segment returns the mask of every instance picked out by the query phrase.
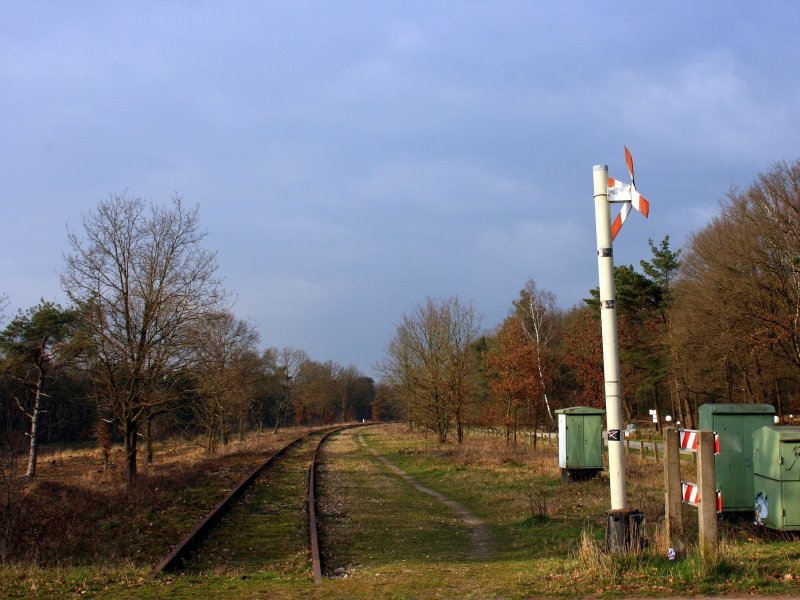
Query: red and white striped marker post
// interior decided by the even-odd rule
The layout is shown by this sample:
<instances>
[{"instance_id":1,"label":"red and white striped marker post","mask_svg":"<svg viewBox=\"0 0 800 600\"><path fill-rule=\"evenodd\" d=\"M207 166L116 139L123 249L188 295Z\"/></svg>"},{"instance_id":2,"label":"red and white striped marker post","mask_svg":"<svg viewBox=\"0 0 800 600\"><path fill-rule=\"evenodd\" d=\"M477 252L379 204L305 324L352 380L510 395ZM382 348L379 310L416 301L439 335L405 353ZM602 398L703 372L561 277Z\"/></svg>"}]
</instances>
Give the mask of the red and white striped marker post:
<instances>
[{"instance_id":1,"label":"red and white striped marker post","mask_svg":"<svg viewBox=\"0 0 800 600\"><path fill-rule=\"evenodd\" d=\"M697 452L699 435L701 430L680 429L678 430L679 438L679 450L687 452ZM714 455L719 454L719 435L714 431Z\"/></svg>"},{"instance_id":2,"label":"red and white striped marker post","mask_svg":"<svg viewBox=\"0 0 800 600\"><path fill-rule=\"evenodd\" d=\"M683 481L681 481L682 501L695 506L699 506L699 487L694 483Z\"/></svg>"},{"instance_id":3,"label":"red and white striped marker post","mask_svg":"<svg viewBox=\"0 0 800 600\"><path fill-rule=\"evenodd\" d=\"M677 430L667 427L665 431L665 502L667 521L667 528L671 545L678 547L683 545L682 538L682 519L680 513L680 503L688 503L698 508L698 536L701 553L705 555L715 552L718 546L717 517L722 510L723 497L720 490L716 488L715 454L719 448L718 436L711 431ZM697 453L697 483L680 480L680 451ZM704 498L715 499L704 502Z\"/></svg>"},{"instance_id":4,"label":"red and white striped marker post","mask_svg":"<svg viewBox=\"0 0 800 600\"><path fill-rule=\"evenodd\" d=\"M698 508L698 538L701 554L705 556L716 553L718 546L717 502L702 502L703 498L713 498L717 491L716 482L715 457L715 433L708 431L700 431L698 435L697 462L697 482L700 489L701 502Z\"/></svg>"},{"instance_id":5,"label":"red and white striped marker post","mask_svg":"<svg viewBox=\"0 0 800 600\"><path fill-rule=\"evenodd\" d=\"M685 451L696 452L697 448L697 442L698 440L697 431L692 430L678 429L679 439L679 449Z\"/></svg>"},{"instance_id":6,"label":"red and white striped marker post","mask_svg":"<svg viewBox=\"0 0 800 600\"><path fill-rule=\"evenodd\" d=\"M684 481L681 481L682 502L698 507L699 507L702 500L699 487L696 483ZM722 513L722 493L718 488L716 491L716 513Z\"/></svg>"},{"instance_id":7,"label":"red and white striped marker post","mask_svg":"<svg viewBox=\"0 0 800 600\"><path fill-rule=\"evenodd\" d=\"M681 507L682 507L679 438L676 430L668 425L664 430L664 475L665 497L665 525L670 548L674 549L678 554L683 555L685 547L683 536L684 532Z\"/></svg>"}]
</instances>

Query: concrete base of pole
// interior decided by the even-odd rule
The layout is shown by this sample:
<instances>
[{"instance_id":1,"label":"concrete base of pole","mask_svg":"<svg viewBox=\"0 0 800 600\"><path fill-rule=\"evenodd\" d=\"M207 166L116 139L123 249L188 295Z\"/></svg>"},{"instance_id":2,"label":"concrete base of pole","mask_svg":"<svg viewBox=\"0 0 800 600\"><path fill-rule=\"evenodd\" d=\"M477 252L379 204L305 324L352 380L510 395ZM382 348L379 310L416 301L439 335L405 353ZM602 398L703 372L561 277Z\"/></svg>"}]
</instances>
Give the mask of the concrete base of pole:
<instances>
[{"instance_id":1,"label":"concrete base of pole","mask_svg":"<svg viewBox=\"0 0 800 600\"><path fill-rule=\"evenodd\" d=\"M598 468L596 469L561 469L562 478L562 482L565 483L581 481L588 481L596 478L602 469Z\"/></svg>"},{"instance_id":2,"label":"concrete base of pole","mask_svg":"<svg viewBox=\"0 0 800 600\"><path fill-rule=\"evenodd\" d=\"M607 511L607 522L606 543L607 551L613 554L618 554L639 551L643 546L643 539L642 530L644 519L644 513L636 509L627 508Z\"/></svg>"}]
</instances>

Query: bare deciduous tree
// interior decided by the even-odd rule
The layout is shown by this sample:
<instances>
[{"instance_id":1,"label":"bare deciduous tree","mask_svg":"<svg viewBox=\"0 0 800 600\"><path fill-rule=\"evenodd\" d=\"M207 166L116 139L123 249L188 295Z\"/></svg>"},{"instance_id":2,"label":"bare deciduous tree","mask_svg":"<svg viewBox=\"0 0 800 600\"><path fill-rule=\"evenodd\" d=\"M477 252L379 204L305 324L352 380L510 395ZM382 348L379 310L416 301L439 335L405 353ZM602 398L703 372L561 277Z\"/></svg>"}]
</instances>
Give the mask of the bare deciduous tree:
<instances>
[{"instance_id":1,"label":"bare deciduous tree","mask_svg":"<svg viewBox=\"0 0 800 600\"><path fill-rule=\"evenodd\" d=\"M480 319L472 305L464 305L455 297L442 301L428 300L402 319L387 349L387 357L379 367L388 382L394 386L405 403L408 416L436 433L441 442L445 441L454 423L459 441L463 440L463 417L465 405L472 395L474 384L475 353L471 349L479 334Z\"/></svg>"},{"instance_id":2,"label":"bare deciduous tree","mask_svg":"<svg viewBox=\"0 0 800 600\"><path fill-rule=\"evenodd\" d=\"M304 351L291 348L269 348L264 352L263 359L267 373L273 385L274 411L274 433L278 430L285 422L293 405L294 393L296 389L302 382L302 365L311 359Z\"/></svg>"},{"instance_id":3,"label":"bare deciduous tree","mask_svg":"<svg viewBox=\"0 0 800 600\"><path fill-rule=\"evenodd\" d=\"M548 396L548 389L543 367L544 361L543 355L552 341L553 337L552 321L556 308L555 296L549 291L538 289L534 281L530 278L521 291L519 300L514 303L523 329L533 348L540 393L551 424L554 420Z\"/></svg>"},{"instance_id":4,"label":"bare deciduous tree","mask_svg":"<svg viewBox=\"0 0 800 600\"><path fill-rule=\"evenodd\" d=\"M156 393L174 373L186 367L192 359L187 334L191 327L219 309L225 296L215 275L217 266L215 254L201 247L205 234L200 230L197 209L187 209L178 196L174 197L170 207L150 205L140 198L132 198L123 193L102 202L83 218L83 232L68 231L71 252L66 257L66 269L61 279L64 290L80 310L83 323L91 342L86 366L94 379L98 400L113 416L121 428L126 459L128 483L132 482L137 473L137 434L140 425L154 409L169 399L169 394Z\"/></svg>"},{"instance_id":5,"label":"bare deciduous tree","mask_svg":"<svg viewBox=\"0 0 800 600\"><path fill-rule=\"evenodd\" d=\"M537 395L539 391L538 379L535 373L535 359L533 359L533 349L521 322L521 317L515 314L507 318L497 330L494 337L494 343L485 357L492 401L485 417L494 422L501 420L505 426L507 443L512 441L516 444L519 409L527 404L532 396Z\"/></svg>"},{"instance_id":6,"label":"bare deciduous tree","mask_svg":"<svg viewBox=\"0 0 800 600\"><path fill-rule=\"evenodd\" d=\"M242 437L245 419L252 401L251 384L257 374L257 360L252 360L259 337L252 324L235 318L230 312L223 311L210 315L201 322L195 324L191 332L192 346L195 356L195 378L197 382L198 399L193 405L195 416L207 432L208 440L207 450L213 453L219 441L227 445L231 428L235 422Z\"/></svg>"},{"instance_id":7,"label":"bare deciduous tree","mask_svg":"<svg viewBox=\"0 0 800 600\"><path fill-rule=\"evenodd\" d=\"M339 402L341 393L339 382L340 382L341 366L332 361L318 362L309 360L302 363L300 370L301 381L293 398L293 404L296 422L300 424L322 424L334 422L336 414L336 407Z\"/></svg>"},{"instance_id":8,"label":"bare deciduous tree","mask_svg":"<svg viewBox=\"0 0 800 600\"><path fill-rule=\"evenodd\" d=\"M773 402L781 413L784 399L795 401L798 396L797 370L800 365L800 182L800 160L793 163L778 163L744 191L732 190L714 220L691 238L675 293L675 340L685 356L681 366L686 378L686 390L696 401Z\"/></svg>"}]
</instances>

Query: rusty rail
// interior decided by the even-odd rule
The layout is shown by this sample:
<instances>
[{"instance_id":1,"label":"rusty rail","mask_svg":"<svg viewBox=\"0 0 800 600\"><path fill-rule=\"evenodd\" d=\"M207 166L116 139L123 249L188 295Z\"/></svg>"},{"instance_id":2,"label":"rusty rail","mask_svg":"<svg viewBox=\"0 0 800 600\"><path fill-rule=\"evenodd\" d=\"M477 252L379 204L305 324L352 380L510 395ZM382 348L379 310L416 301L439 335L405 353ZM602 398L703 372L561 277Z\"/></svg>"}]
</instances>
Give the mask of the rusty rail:
<instances>
[{"instance_id":1,"label":"rusty rail","mask_svg":"<svg viewBox=\"0 0 800 600\"><path fill-rule=\"evenodd\" d=\"M316 510L316 474L320 449L325 440L334 433L338 433L347 429L364 426L364 424L355 424L342 427L338 429L330 431L321 437L315 449L309 469L308 482L308 503L309 525L309 538L312 561L312 573L315 584L322 584L322 567L319 546L318 526Z\"/></svg>"},{"instance_id":2,"label":"rusty rail","mask_svg":"<svg viewBox=\"0 0 800 600\"><path fill-rule=\"evenodd\" d=\"M199 543L213 526L230 508L255 479L290 449L312 435L320 432L318 430L309 432L297 438L268 457L265 462L260 465L247 476L216 505L210 512L205 515L194 529L184 537L182 541L157 564L153 571L154 577L175 567L179 561L185 557L191 549Z\"/></svg>"},{"instance_id":3,"label":"rusty rail","mask_svg":"<svg viewBox=\"0 0 800 600\"><path fill-rule=\"evenodd\" d=\"M308 484L308 503L309 525L310 546L312 561L312 573L315 584L322 584L322 579L321 560L319 551L318 530L316 511L316 475L319 452L322 444L334 431L325 434L319 441L315 449L309 469Z\"/></svg>"}]
</instances>

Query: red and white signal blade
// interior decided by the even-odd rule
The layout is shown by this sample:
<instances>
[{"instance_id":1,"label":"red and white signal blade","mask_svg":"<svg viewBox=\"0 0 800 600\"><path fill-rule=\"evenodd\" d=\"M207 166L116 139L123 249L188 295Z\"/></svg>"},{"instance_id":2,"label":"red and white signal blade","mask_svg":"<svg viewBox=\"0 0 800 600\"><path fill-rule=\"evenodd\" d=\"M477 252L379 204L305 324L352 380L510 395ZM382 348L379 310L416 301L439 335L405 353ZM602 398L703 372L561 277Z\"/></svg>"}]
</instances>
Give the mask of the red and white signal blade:
<instances>
[{"instance_id":1,"label":"red and white signal blade","mask_svg":"<svg viewBox=\"0 0 800 600\"><path fill-rule=\"evenodd\" d=\"M649 215L649 201L636 191L634 186L624 184L618 180L609 178L608 198L610 202L623 202L630 203L647 218Z\"/></svg>"},{"instance_id":2,"label":"red and white signal blade","mask_svg":"<svg viewBox=\"0 0 800 600\"><path fill-rule=\"evenodd\" d=\"M630 186L619 180L608 177L608 200L611 202L624 202L620 212L617 215L611 227L611 236L613 241L627 218L631 210L630 193Z\"/></svg>"},{"instance_id":3,"label":"red and white signal blade","mask_svg":"<svg viewBox=\"0 0 800 600\"><path fill-rule=\"evenodd\" d=\"M634 167L631 154L627 146L624 146L626 161L628 168L632 184L635 189Z\"/></svg>"},{"instance_id":4,"label":"red and white signal blade","mask_svg":"<svg viewBox=\"0 0 800 600\"><path fill-rule=\"evenodd\" d=\"M632 204L646 219L649 215L649 201L634 190L633 195Z\"/></svg>"},{"instance_id":5,"label":"red and white signal blade","mask_svg":"<svg viewBox=\"0 0 800 600\"><path fill-rule=\"evenodd\" d=\"M611 230L612 241L614 240L622 226L627 217L630 213L632 209L632 206L630 202L625 202L622 206L620 213L618 213L612 225Z\"/></svg>"},{"instance_id":6,"label":"red and white signal blade","mask_svg":"<svg viewBox=\"0 0 800 600\"><path fill-rule=\"evenodd\" d=\"M613 241L630 213L632 206L647 218L649 215L649 201L636 191L633 162L629 149L624 146L626 162L631 180L631 184L626 184L616 179L608 177L608 201L616 203L622 203L622 208L612 224L611 232Z\"/></svg>"},{"instance_id":7,"label":"red and white signal blade","mask_svg":"<svg viewBox=\"0 0 800 600\"><path fill-rule=\"evenodd\" d=\"M610 177L609 176L608 181L609 194L614 189L620 189L625 187L628 185L621 181Z\"/></svg>"}]
</instances>

